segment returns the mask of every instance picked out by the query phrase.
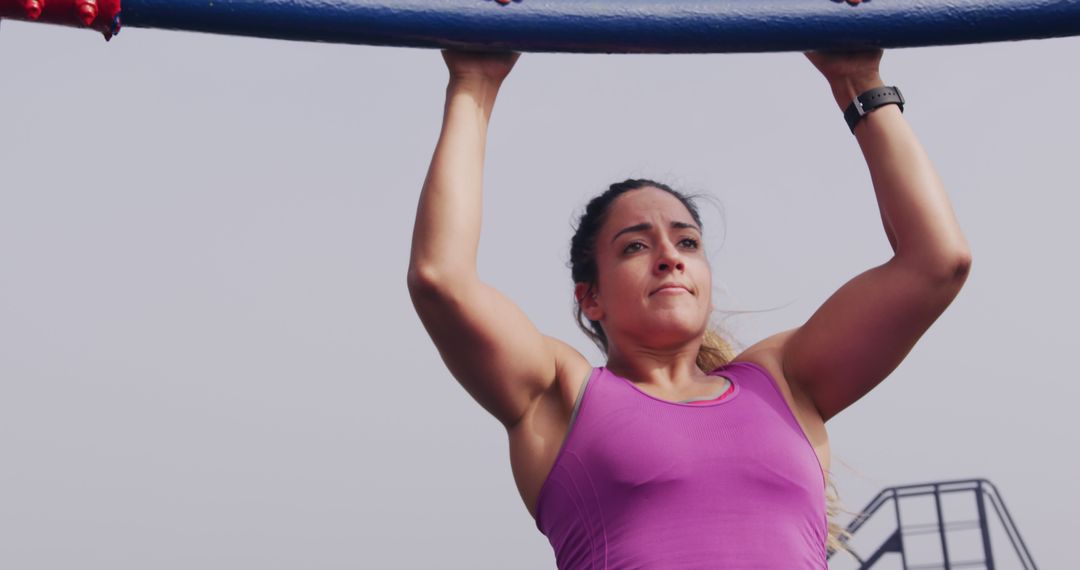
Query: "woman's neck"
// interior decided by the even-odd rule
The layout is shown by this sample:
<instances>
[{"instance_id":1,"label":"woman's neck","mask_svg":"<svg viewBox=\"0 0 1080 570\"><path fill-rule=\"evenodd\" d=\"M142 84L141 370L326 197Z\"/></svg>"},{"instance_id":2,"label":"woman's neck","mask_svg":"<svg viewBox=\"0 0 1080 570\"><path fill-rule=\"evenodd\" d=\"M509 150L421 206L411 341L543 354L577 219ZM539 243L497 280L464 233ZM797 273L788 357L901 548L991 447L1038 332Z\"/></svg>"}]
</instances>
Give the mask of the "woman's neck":
<instances>
[{"instance_id":1,"label":"woman's neck","mask_svg":"<svg viewBox=\"0 0 1080 570\"><path fill-rule=\"evenodd\" d=\"M711 382L706 373L700 370L696 363L700 342L692 346L670 351L659 351L643 348L634 348L629 350L613 348L609 352L606 368L617 375L637 383L652 385L662 390L675 392L701 382Z\"/></svg>"}]
</instances>

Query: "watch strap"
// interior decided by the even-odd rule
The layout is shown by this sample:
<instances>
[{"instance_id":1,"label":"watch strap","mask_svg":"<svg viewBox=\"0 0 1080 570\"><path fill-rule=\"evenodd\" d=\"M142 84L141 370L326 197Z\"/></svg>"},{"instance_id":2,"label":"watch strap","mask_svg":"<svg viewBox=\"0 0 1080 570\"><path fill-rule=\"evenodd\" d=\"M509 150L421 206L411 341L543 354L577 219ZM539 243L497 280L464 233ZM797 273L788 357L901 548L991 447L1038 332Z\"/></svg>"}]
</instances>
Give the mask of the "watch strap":
<instances>
[{"instance_id":1,"label":"watch strap","mask_svg":"<svg viewBox=\"0 0 1080 570\"><path fill-rule=\"evenodd\" d=\"M892 86L882 86L865 91L858 95L844 111L844 118L853 134L855 126L863 116L872 111L885 105L894 104L898 105L902 113L904 108L905 100L898 87Z\"/></svg>"}]
</instances>

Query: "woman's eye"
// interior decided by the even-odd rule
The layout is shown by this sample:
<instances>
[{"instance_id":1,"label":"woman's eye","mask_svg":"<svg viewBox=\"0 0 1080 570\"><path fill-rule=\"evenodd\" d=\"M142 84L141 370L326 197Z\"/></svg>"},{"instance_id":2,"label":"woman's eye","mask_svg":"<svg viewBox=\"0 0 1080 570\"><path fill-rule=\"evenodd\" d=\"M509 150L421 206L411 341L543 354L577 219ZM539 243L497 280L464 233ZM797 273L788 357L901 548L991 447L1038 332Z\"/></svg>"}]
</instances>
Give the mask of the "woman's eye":
<instances>
[{"instance_id":1,"label":"woman's eye","mask_svg":"<svg viewBox=\"0 0 1080 570\"><path fill-rule=\"evenodd\" d=\"M625 253L632 253L640 250L645 245L640 242L632 242L625 247L623 251ZM698 240L691 238L685 238L678 243L685 245L693 249L697 249L699 246ZM635 246L640 246L639 248L635 248Z\"/></svg>"}]
</instances>

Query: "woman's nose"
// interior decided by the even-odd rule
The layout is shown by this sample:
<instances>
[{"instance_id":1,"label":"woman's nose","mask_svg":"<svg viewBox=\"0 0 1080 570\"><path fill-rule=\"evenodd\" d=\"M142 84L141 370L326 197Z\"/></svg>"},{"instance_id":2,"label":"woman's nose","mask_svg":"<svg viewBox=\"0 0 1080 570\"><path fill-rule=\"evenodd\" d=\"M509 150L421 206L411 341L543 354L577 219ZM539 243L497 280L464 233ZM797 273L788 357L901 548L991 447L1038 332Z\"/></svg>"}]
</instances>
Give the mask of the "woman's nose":
<instances>
[{"instance_id":1,"label":"woman's nose","mask_svg":"<svg viewBox=\"0 0 1080 570\"><path fill-rule=\"evenodd\" d=\"M674 268L680 271L684 270L684 264L680 261L675 261L661 260L658 265L658 271L663 272L667 271L671 268Z\"/></svg>"},{"instance_id":2,"label":"woman's nose","mask_svg":"<svg viewBox=\"0 0 1080 570\"><path fill-rule=\"evenodd\" d=\"M675 248L665 248L661 253L659 258L656 263L656 267L659 272L665 272L670 270L673 268L683 272L684 268L684 264Z\"/></svg>"}]
</instances>

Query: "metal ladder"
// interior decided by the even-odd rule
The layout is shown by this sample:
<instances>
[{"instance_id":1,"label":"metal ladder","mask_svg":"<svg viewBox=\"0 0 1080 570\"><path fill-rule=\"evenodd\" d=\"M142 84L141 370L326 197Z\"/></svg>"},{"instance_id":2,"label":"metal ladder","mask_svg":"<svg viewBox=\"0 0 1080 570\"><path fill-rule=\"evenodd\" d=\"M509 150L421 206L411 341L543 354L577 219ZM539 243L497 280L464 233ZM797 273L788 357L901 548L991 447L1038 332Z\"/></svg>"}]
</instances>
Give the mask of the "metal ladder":
<instances>
[{"instance_id":1,"label":"metal ladder","mask_svg":"<svg viewBox=\"0 0 1080 570\"><path fill-rule=\"evenodd\" d=\"M990 538L986 505L989 503L1000 522L1024 570L1038 570L996 487L987 479L970 479L916 484L886 488L870 501L846 528L852 535L862 527L885 505L893 504L895 513L895 529L873 553L865 559L854 553L861 570L869 569L886 555L898 554L903 570L924 570L974 568L996 569ZM937 533L941 554L941 563L909 565L905 544L905 537ZM961 531L979 529L983 560L955 560L950 557L948 536L951 531ZM905 524L901 517L901 501L932 495L937 519L932 523ZM974 501L977 515L977 519L948 522L944 517L941 496L950 494L971 494ZM827 556L832 557L835 552L830 548ZM841 542L847 545L847 540L842 537Z\"/></svg>"}]
</instances>

